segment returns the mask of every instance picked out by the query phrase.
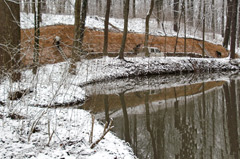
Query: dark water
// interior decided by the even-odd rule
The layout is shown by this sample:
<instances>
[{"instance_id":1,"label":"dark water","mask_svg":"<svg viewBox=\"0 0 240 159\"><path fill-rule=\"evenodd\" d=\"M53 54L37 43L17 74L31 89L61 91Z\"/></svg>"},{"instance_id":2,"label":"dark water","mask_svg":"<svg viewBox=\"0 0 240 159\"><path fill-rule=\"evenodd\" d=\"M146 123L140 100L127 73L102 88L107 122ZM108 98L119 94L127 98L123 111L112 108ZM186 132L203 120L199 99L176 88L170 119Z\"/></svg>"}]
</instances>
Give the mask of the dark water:
<instances>
[{"instance_id":1,"label":"dark water","mask_svg":"<svg viewBox=\"0 0 240 159\"><path fill-rule=\"evenodd\" d=\"M108 120L113 117L114 125L113 132L120 138L125 140L130 144L138 158L165 159L238 159L240 158L239 149L240 129L240 75L234 75L230 74L220 74L194 75L196 74L173 76L158 76L146 78L127 79L95 84L85 88L89 99L82 108L92 110L100 120Z\"/></svg>"}]
</instances>

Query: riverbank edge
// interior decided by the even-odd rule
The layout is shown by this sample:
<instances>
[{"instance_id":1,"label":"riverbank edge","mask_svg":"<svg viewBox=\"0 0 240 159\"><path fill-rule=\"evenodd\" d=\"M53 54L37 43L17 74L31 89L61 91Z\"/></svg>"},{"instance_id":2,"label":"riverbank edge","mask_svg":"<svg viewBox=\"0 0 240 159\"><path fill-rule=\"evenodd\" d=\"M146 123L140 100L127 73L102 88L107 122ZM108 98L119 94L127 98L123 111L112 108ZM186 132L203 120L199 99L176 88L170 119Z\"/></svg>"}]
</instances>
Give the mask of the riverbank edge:
<instances>
[{"instance_id":1,"label":"riverbank edge","mask_svg":"<svg viewBox=\"0 0 240 159\"><path fill-rule=\"evenodd\" d=\"M239 70L239 59L233 60L226 59L183 58L140 58L125 58L125 60L121 60L117 58L105 57L101 59L85 60L77 63L77 75L66 74L63 78L68 85L79 86L81 87L85 85L97 82L106 81L113 79L133 77L134 76L155 75L179 73L202 72ZM12 110L5 110L8 108L1 107L2 116L1 114L2 124L6 126L2 128L0 141L9 142L10 146L14 142L25 144L23 147L29 146L29 142L27 142L28 132L32 125L23 128L22 133L26 133L24 137L19 138L19 134L15 132L20 128L16 124L20 121L25 121L33 124L39 118L36 118L36 112L40 111L49 110L53 113L55 109L48 108L30 107L26 108L23 104L14 109L14 112L19 112L19 115L28 118L26 119L20 119L14 120L8 117ZM106 141L98 145L97 149L91 150L88 144L84 143L87 141L86 137L83 144L87 147L87 152L84 151L83 155L86 154L91 158L100 151L105 150L110 153L103 156L112 156L111 153L116 150L108 151L110 150L105 147L111 143L116 145L115 141L125 149L123 156L126 155L135 158L130 147L125 143L119 139L110 135L110 137L106 137ZM57 64L49 64L40 69L47 71L50 68L54 68L59 71L52 76L56 77L55 82L61 83L60 75L64 75L65 71L60 69L66 68L70 63L64 62ZM86 122L80 123L85 127L87 127L83 134L76 134L82 136L89 136L89 130L91 123L91 118L90 113L82 109L81 113L86 114L82 116ZM55 144L59 144L63 141L69 144L70 140L66 136L60 135L57 137L62 137L60 142L52 139L54 143L52 148L50 147L53 157L59 147L59 146ZM69 129L77 126L70 123L66 123L66 114L68 114L68 109L66 109L66 113L62 115L57 114L59 122L67 124ZM45 118L43 114L39 126L41 130L46 130L46 126L48 122L49 116ZM32 139L30 142L30 146L34 146L43 144L38 138L38 136L33 135ZM97 127L102 127L97 129L94 129L95 139L99 138L99 130L103 127L96 121ZM68 149L63 151L69 154L69 150L73 155L78 152L71 152L71 145L64 148L68 147ZM33 76L28 69L28 73L23 76L27 79L32 76ZM85 94L79 94L84 102L86 98ZM40 136L45 136L49 133L42 131ZM7 137L9 140L5 141L5 139L8 134L12 134L12 138ZM2 152L11 153L6 150L3 145ZM11 126L11 122L15 126L13 130ZM16 101L11 104L15 104L21 101ZM83 120L82 118L75 121ZM24 101L25 105L28 102ZM52 79L48 81L53 82ZM35 151L38 151L37 147Z\"/></svg>"}]
</instances>

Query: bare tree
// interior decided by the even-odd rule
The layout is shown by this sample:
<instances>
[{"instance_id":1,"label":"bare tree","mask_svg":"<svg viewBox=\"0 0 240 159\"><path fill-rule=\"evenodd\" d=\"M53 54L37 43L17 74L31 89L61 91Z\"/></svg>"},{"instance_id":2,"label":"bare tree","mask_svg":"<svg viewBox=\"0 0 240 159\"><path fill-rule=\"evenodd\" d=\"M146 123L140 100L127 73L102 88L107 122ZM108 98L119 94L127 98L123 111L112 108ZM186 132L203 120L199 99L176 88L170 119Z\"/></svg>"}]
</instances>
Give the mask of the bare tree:
<instances>
[{"instance_id":1,"label":"bare tree","mask_svg":"<svg viewBox=\"0 0 240 159\"><path fill-rule=\"evenodd\" d=\"M187 27L186 16L186 7L185 9L186 3L185 5L186 1L187 0L183 0L183 7L182 5L183 10L183 14L184 18L183 16L184 20L184 53L186 57L187 47L186 43L187 37L186 39L187 34L186 36L187 31Z\"/></svg>"},{"instance_id":2,"label":"bare tree","mask_svg":"<svg viewBox=\"0 0 240 159\"><path fill-rule=\"evenodd\" d=\"M230 34L232 19L232 8L233 10L232 2L231 0L227 0L227 7L228 11L227 12L227 16L226 27L224 36L223 47L228 48L229 38L230 38Z\"/></svg>"},{"instance_id":3,"label":"bare tree","mask_svg":"<svg viewBox=\"0 0 240 159\"><path fill-rule=\"evenodd\" d=\"M179 0L174 0L174 27L173 28L176 33L178 30L178 24L179 10Z\"/></svg>"},{"instance_id":4,"label":"bare tree","mask_svg":"<svg viewBox=\"0 0 240 159\"><path fill-rule=\"evenodd\" d=\"M106 9L105 19L104 24L105 25L104 32L104 39L103 54L105 56L107 56L108 48L108 32L109 18L111 4L111 0L107 0Z\"/></svg>"},{"instance_id":5,"label":"bare tree","mask_svg":"<svg viewBox=\"0 0 240 159\"><path fill-rule=\"evenodd\" d=\"M240 45L240 7L239 5L238 16L238 32L237 43L237 47L239 47Z\"/></svg>"},{"instance_id":6,"label":"bare tree","mask_svg":"<svg viewBox=\"0 0 240 159\"><path fill-rule=\"evenodd\" d=\"M33 62L34 66L33 69L33 73L35 74L37 73L37 69L39 64L39 45L40 29L40 20L41 18L40 13L41 3L40 5L40 0L37 0L37 6L36 8L36 4L35 0L33 0L33 7L34 11L33 9L34 15L34 53Z\"/></svg>"},{"instance_id":7,"label":"bare tree","mask_svg":"<svg viewBox=\"0 0 240 159\"><path fill-rule=\"evenodd\" d=\"M46 0L41 0L41 13L47 13L47 4Z\"/></svg>"},{"instance_id":8,"label":"bare tree","mask_svg":"<svg viewBox=\"0 0 240 159\"><path fill-rule=\"evenodd\" d=\"M160 15L163 5L163 0L157 0L155 1L156 11L156 16L157 20L156 18L158 25L159 27L160 25L160 19L161 13Z\"/></svg>"},{"instance_id":9,"label":"bare tree","mask_svg":"<svg viewBox=\"0 0 240 159\"><path fill-rule=\"evenodd\" d=\"M76 63L78 56L78 49L80 44L81 43L77 40L80 39L80 21L81 5L81 0L76 0L75 3L75 14L74 31L74 38L72 51L72 55L71 64L69 69L69 73L74 74L76 74Z\"/></svg>"},{"instance_id":10,"label":"bare tree","mask_svg":"<svg viewBox=\"0 0 240 159\"><path fill-rule=\"evenodd\" d=\"M203 25L202 38L203 36L202 43L202 56L204 59L205 53L205 26L206 12L206 4L205 0L203 0Z\"/></svg>"},{"instance_id":11,"label":"bare tree","mask_svg":"<svg viewBox=\"0 0 240 159\"><path fill-rule=\"evenodd\" d=\"M132 7L133 7L132 10L133 18L137 17L136 16L136 0L133 0Z\"/></svg>"},{"instance_id":12,"label":"bare tree","mask_svg":"<svg viewBox=\"0 0 240 159\"><path fill-rule=\"evenodd\" d=\"M215 0L212 0L211 8L212 12L212 26L211 24L213 35L213 39L215 39L215 5L214 7L215 3Z\"/></svg>"},{"instance_id":13,"label":"bare tree","mask_svg":"<svg viewBox=\"0 0 240 159\"><path fill-rule=\"evenodd\" d=\"M233 0L232 2L233 6L232 21L231 37L231 45L230 50L231 54L230 57L231 59L235 59L235 54L236 40L237 26L237 22L238 6L238 0Z\"/></svg>"},{"instance_id":14,"label":"bare tree","mask_svg":"<svg viewBox=\"0 0 240 159\"><path fill-rule=\"evenodd\" d=\"M0 3L0 16L1 14L0 23L1 23L0 28L0 75L6 73L6 72L10 73L11 76L14 82L15 81L20 80L21 75L19 71L16 70L20 67L20 41L21 37L20 30L20 8L19 3L13 2L14 1L1 0Z\"/></svg>"},{"instance_id":15,"label":"bare tree","mask_svg":"<svg viewBox=\"0 0 240 159\"><path fill-rule=\"evenodd\" d=\"M225 27L224 23L225 19L224 21L225 17L224 19L225 15L225 0L223 0L222 3L222 18L221 31L222 37L224 37L224 25Z\"/></svg>"},{"instance_id":16,"label":"bare tree","mask_svg":"<svg viewBox=\"0 0 240 159\"><path fill-rule=\"evenodd\" d=\"M150 18L152 14L154 6L154 0L151 0L150 8L148 12L146 17L145 28L145 35L144 48L145 56L148 57L150 56L148 48L149 34L149 24Z\"/></svg>"},{"instance_id":17,"label":"bare tree","mask_svg":"<svg viewBox=\"0 0 240 159\"><path fill-rule=\"evenodd\" d=\"M125 0L124 9L124 28L123 35L122 39L121 46L119 53L119 59L124 59L124 55L125 45L127 37L128 27L128 23L129 7L129 1L131 0Z\"/></svg>"}]
</instances>

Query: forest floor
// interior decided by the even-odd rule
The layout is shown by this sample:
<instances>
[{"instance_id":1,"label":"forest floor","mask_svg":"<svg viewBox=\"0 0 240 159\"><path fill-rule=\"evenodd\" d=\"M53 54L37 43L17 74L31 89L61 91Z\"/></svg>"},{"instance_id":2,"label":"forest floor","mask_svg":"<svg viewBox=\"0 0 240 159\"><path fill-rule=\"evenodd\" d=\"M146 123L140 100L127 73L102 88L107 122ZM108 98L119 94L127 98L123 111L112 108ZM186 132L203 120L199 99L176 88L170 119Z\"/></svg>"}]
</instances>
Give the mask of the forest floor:
<instances>
[{"instance_id":1,"label":"forest floor","mask_svg":"<svg viewBox=\"0 0 240 159\"><path fill-rule=\"evenodd\" d=\"M59 36L61 39L61 47L65 55L69 58L71 57L71 52L74 34L74 25L54 25L50 26L41 27L40 32L41 32L40 43L40 64L56 63L64 61L64 59L57 49L53 43L55 36ZM97 31L97 29L87 29L85 33L84 42L84 49L88 52L102 52L104 38L103 31ZM34 39L32 38L34 33L34 29L22 29L21 34L22 40L22 51L24 57L23 61L24 65L30 65L33 60L33 46ZM157 47L163 52L173 52L176 42L176 37L167 37L154 35L150 35L149 42L149 46L153 47ZM127 37L126 46L125 52L133 52L133 48L140 43L143 47L144 39L144 34L130 32ZM110 31L109 33L109 37L108 52L118 52L120 48L122 37L122 33ZM220 45L211 43L209 42L205 42L205 54L211 57L216 57L216 51L221 52L223 58L228 56L228 51ZM202 41L192 38L187 38L186 42L187 48L187 52L192 52L202 54ZM177 47L176 52L184 52L184 38L178 38Z\"/></svg>"}]
</instances>

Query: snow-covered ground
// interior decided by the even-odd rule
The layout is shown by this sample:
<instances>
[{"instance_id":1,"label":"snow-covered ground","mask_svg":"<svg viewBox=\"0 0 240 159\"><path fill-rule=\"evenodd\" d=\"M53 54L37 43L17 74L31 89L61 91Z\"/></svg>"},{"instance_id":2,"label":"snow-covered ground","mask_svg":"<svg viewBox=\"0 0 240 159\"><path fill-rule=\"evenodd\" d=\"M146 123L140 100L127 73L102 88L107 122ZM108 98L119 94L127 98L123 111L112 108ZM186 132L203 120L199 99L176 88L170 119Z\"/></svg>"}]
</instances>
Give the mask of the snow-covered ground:
<instances>
[{"instance_id":1,"label":"snow-covered ground","mask_svg":"<svg viewBox=\"0 0 240 159\"><path fill-rule=\"evenodd\" d=\"M42 17L42 21L41 26L57 25L61 24L68 25L74 25L74 16L72 15L59 15L47 14L43 14ZM173 23L169 21L163 22L164 26L164 30L161 23L159 28L157 22L154 18L150 20L150 27L149 31L151 35L155 35L164 36L166 32L166 36L175 36L178 34L172 30ZM145 33L145 19L137 18L132 18L134 19L129 19L128 26L128 30L129 32L140 33ZM86 23L86 27L94 29L103 30L104 28L104 17L92 16L87 16ZM33 14L27 14L22 12L21 15L21 27L22 29L33 28L34 26L34 18ZM194 27L188 27L187 32L187 37L202 40L202 31L199 29L196 30ZM212 37L212 33L205 33L205 40L209 42L218 44L222 44L223 39L221 35L220 34L216 34L216 38L214 40ZM111 18L109 20L110 23L121 31L123 31L124 23L123 19ZM184 37L183 25L182 23L180 29L179 33L179 37ZM109 29L111 30L115 30L110 24Z\"/></svg>"},{"instance_id":2,"label":"snow-covered ground","mask_svg":"<svg viewBox=\"0 0 240 159\"><path fill-rule=\"evenodd\" d=\"M106 58L86 60L77 63L77 75L70 75L67 71L70 63L66 62L42 66L35 77L29 69L22 72L22 78L20 82L14 83L7 78L2 79L0 87L0 115L2 119L0 121L1 126L0 137L0 158L24 158L28 157L37 158L95 158L96 156L99 158L135 158L131 149L126 143L115 137L112 133L108 133L102 141L93 149L90 148L92 142L89 142L92 120L90 114L84 110L74 109L74 107L50 108L56 105L66 105L85 100L85 93L82 89L81 86L98 81L109 80L122 77L127 77L141 75L181 72L190 72L199 69L206 71L213 70L235 70L240 68L238 66L230 64L228 59L201 59L179 58L165 58L161 57L157 58L126 58L127 62L114 58ZM99 122L95 121L93 137L93 142L100 138L103 128ZM12 93L21 90L31 90L24 93L27 93L20 98L15 100L9 100ZM15 115L20 115L20 119L12 120L19 117Z\"/></svg>"},{"instance_id":3,"label":"snow-covered ground","mask_svg":"<svg viewBox=\"0 0 240 159\"><path fill-rule=\"evenodd\" d=\"M91 143L89 139L92 126L92 117L90 113L83 110L76 109L68 106L83 102L87 96L82 86L99 81L115 79L115 78L154 74L159 74L179 72L189 72L201 70L204 71L238 70L240 61L236 60L234 65L230 63L228 58L220 59L205 59L183 58L167 58L159 57L143 58L139 57L133 58L126 58L127 62L116 58L107 58L83 60L77 64L77 75L70 75L68 72L69 63L65 62L54 64L50 64L40 67L36 75L33 75L31 70L23 70L20 82L12 82L7 76L0 81L0 158L97 158L136 158L128 144L116 137L110 132L92 149L90 148L92 143L99 139L104 129L102 124L95 120L93 130L93 139ZM43 15L43 22L41 26L59 24L73 24L73 16ZM21 28L27 28L33 27L33 15L21 13ZM130 23L130 29L135 32L143 32L143 25L141 19L133 19ZM87 26L103 29L103 22L95 17L88 17L87 22ZM123 20L111 19L110 22L121 29ZM61 106L65 107L57 108L52 108L55 106Z\"/></svg>"}]
</instances>

